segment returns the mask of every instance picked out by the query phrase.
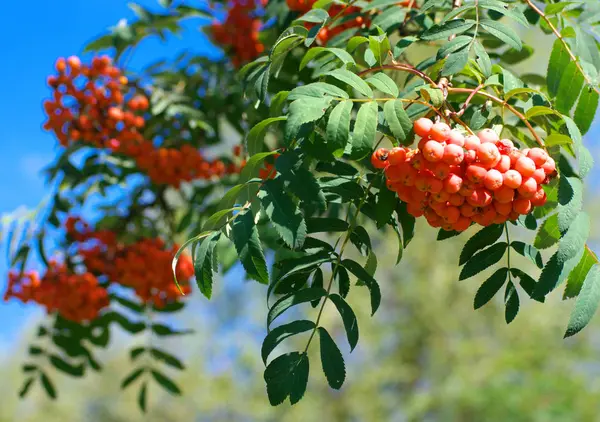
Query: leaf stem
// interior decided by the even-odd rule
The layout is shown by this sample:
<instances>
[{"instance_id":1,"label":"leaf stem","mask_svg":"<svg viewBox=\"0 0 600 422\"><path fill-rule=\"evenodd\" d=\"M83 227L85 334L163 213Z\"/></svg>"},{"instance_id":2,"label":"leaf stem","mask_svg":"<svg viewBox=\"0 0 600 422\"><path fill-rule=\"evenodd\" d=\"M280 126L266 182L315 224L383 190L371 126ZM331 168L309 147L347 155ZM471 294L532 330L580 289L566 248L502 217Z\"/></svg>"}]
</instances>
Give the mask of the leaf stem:
<instances>
[{"instance_id":1,"label":"leaf stem","mask_svg":"<svg viewBox=\"0 0 600 422\"><path fill-rule=\"evenodd\" d=\"M510 276L511 264L511 243L508 223L505 223L505 229L507 245L507 265L508 269L509 279L510 281L511 274Z\"/></svg>"},{"instance_id":2,"label":"leaf stem","mask_svg":"<svg viewBox=\"0 0 600 422\"><path fill-rule=\"evenodd\" d=\"M525 0L531 9L543 19L555 35L560 41L573 62L574 62L578 70L582 75L587 83L596 93L600 94L600 89L594 85L592 81L588 75L584 71L581 65L578 60L577 56L573 53L568 44L558 29L539 7L536 6L532 0Z\"/></svg>"}]
</instances>

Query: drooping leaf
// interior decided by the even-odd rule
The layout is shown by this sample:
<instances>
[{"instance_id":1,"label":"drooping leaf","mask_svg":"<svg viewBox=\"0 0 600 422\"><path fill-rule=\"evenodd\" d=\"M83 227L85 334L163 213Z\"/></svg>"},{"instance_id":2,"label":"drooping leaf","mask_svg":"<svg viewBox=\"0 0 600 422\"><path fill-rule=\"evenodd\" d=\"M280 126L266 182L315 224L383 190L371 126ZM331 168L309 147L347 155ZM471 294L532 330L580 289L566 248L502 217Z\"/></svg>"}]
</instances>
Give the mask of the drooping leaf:
<instances>
[{"instance_id":1,"label":"drooping leaf","mask_svg":"<svg viewBox=\"0 0 600 422\"><path fill-rule=\"evenodd\" d=\"M263 342L261 350L261 355L264 363L266 364L268 356L279 344L289 337L312 330L315 328L314 322L309 320L298 320L277 327L270 331Z\"/></svg>"},{"instance_id":2,"label":"drooping leaf","mask_svg":"<svg viewBox=\"0 0 600 422\"><path fill-rule=\"evenodd\" d=\"M194 268L197 285L203 295L209 299L211 298L212 294L213 275L212 260L213 252L220 238L221 232L213 232L199 242L201 244L196 249L194 259Z\"/></svg>"},{"instance_id":3,"label":"drooping leaf","mask_svg":"<svg viewBox=\"0 0 600 422\"><path fill-rule=\"evenodd\" d=\"M355 348L358 342L359 336L359 330L358 326L357 319L352 309L348 303L339 295L335 294L331 294L329 298L334 304L341 316L344 325L351 351Z\"/></svg>"},{"instance_id":4,"label":"drooping leaf","mask_svg":"<svg viewBox=\"0 0 600 422\"><path fill-rule=\"evenodd\" d=\"M588 86L583 89L579 98L574 115L574 120L581 132L583 134L587 133L595 117L599 101L599 95L597 91Z\"/></svg>"},{"instance_id":5,"label":"drooping leaf","mask_svg":"<svg viewBox=\"0 0 600 422\"><path fill-rule=\"evenodd\" d=\"M495 243L501 236L504 230L504 225L492 225L482 229L467 241L464 246L459 259L459 265L462 265L472 258L476 252L486 247Z\"/></svg>"},{"instance_id":6,"label":"drooping leaf","mask_svg":"<svg viewBox=\"0 0 600 422\"><path fill-rule=\"evenodd\" d=\"M563 299L567 299L575 297L579 294L584 281L587 275L594 264L598 263L598 260L594 253L586 246L583 254L578 264L571 272L568 277L567 284L563 295Z\"/></svg>"},{"instance_id":7,"label":"drooping leaf","mask_svg":"<svg viewBox=\"0 0 600 422\"><path fill-rule=\"evenodd\" d=\"M513 321L517 314L519 310L520 306L520 302L517 290L512 282L513 281L509 281L506 288L504 301L505 303L505 320L508 325Z\"/></svg>"},{"instance_id":8,"label":"drooping leaf","mask_svg":"<svg viewBox=\"0 0 600 422\"><path fill-rule=\"evenodd\" d=\"M567 329L564 336L565 338L575 335L585 327L590 321L594 315L598 307L600 300L600 266L595 265L589 270L576 301L575 306L571 314Z\"/></svg>"},{"instance_id":9,"label":"drooping leaf","mask_svg":"<svg viewBox=\"0 0 600 422\"><path fill-rule=\"evenodd\" d=\"M558 225L558 215L554 214L544 221L540 227L534 241L534 247L540 249L544 249L548 248L557 243L559 239L561 234Z\"/></svg>"},{"instance_id":10,"label":"drooping leaf","mask_svg":"<svg viewBox=\"0 0 600 422\"><path fill-rule=\"evenodd\" d=\"M434 25L421 34L421 39L427 41L433 41L437 40L446 39L452 35L457 35L467 31L475 25L475 21L471 20L455 19L448 22L442 25Z\"/></svg>"},{"instance_id":11,"label":"drooping leaf","mask_svg":"<svg viewBox=\"0 0 600 422\"><path fill-rule=\"evenodd\" d=\"M151 348L150 352L153 358L162 362L172 367L177 369L184 370L185 368L184 364L175 356L162 350L155 348Z\"/></svg>"},{"instance_id":12,"label":"drooping leaf","mask_svg":"<svg viewBox=\"0 0 600 422\"><path fill-rule=\"evenodd\" d=\"M566 69L565 69L560 81L555 102L556 107L561 113L568 114L574 105L582 89L584 82L584 77L578 68L576 62L570 61Z\"/></svg>"},{"instance_id":13,"label":"drooping leaf","mask_svg":"<svg viewBox=\"0 0 600 422\"><path fill-rule=\"evenodd\" d=\"M521 287L529 296L532 299L543 303L546 300L542 297L535 296L535 291L537 283L532 277L523 271L519 269L515 268L511 268L510 272L513 277L520 279L519 283Z\"/></svg>"},{"instance_id":14,"label":"drooping leaf","mask_svg":"<svg viewBox=\"0 0 600 422\"><path fill-rule=\"evenodd\" d=\"M366 97L371 98L374 96L373 92L367 83L357 75L354 73L344 69L336 69L325 74L332 77L333 77L347 84Z\"/></svg>"},{"instance_id":15,"label":"drooping leaf","mask_svg":"<svg viewBox=\"0 0 600 422\"><path fill-rule=\"evenodd\" d=\"M474 308L478 309L489 302L503 286L507 279L508 273L508 268L501 268L488 278L480 287L475 296L474 301Z\"/></svg>"},{"instance_id":16,"label":"drooping leaf","mask_svg":"<svg viewBox=\"0 0 600 422\"><path fill-rule=\"evenodd\" d=\"M175 383L175 382L160 372L156 370L151 370L151 373L156 382L162 386L165 390L174 395L181 395L181 391L179 387Z\"/></svg>"},{"instance_id":17,"label":"drooping leaf","mask_svg":"<svg viewBox=\"0 0 600 422\"><path fill-rule=\"evenodd\" d=\"M371 298L371 302L372 316L376 312L381 302L381 294L379 286L376 280L359 264L357 262L350 259L343 259L342 264L345 268L356 276L358 280L362 282L366 285L370 292Z\"/></svg>"},{"instance_id":18,"label":"drooping leaf","mask_svg":"<svg viewBox=\"0 0 600 422\"><path fill-rule=\"evenodd\" d=\"M500 261L500 260L504 255L508 245L504 242L499 242L473 255L466 263L459 276L459 280L463 280L471 277L490 267Z\"/></svg>"},{"instance_id":19,"label":"drooping leaf","mask_svg":"<svg viewBox=\"0 0 600 422\"><path fill-rule=\"evenodd\" d=\"M146 368L138 368L133 371L122 381L121 385L121 389L125 389L141 376L144 372Z\"/></svg>"},{"instance_id":20,"label":"drooping leaf","mask_svg":"<svg viewBox=\"0 0 600 422\"><path fill-rule=\"evenodd\" d=\"M263 143L265 134L269 126L273 124L288 119L284 115L279 117L274 117L268 118L260 122L253 127L248 133L246 140L246 146L249 156L253 156L257 153L262 152L263 148Z\"/></svg>"},{"instance_id":21,"label":"drooping leaf","mask_svg":"<svg viewBox=\"0 0 600 422\"><path fill-rule=\"evenodd\" d=\"M384 105L383 109L385 118L392 133L397 139L403 142L410 138L410 133L411 135L413 125L411 120L404 109L403 104L401 100L395 100L391 101L387 101Z\"/></svg>"},{"instance_id":22,"label":"drooping leaf","mask_svg":"<svg viewBox=\"0 0 600 422\"><path fill-rule=\"evenodd\" d=\"M343 220L335 218L323 218L313 217L306 219L307 229L308 234L320 232L342 232L348 230L349 226L347 222Z\"/></svg>"},{"instance_id":23,"label":"drooping leaf","mask_svg":"<svg viewBox=\"0 0 600 422\"><path fill-rule=\"evenodd\" d=\"M539 269L543 268L543 262L541 254L534 246L525 243L521 241L513 241L510 246L518 253L525 257L529 258Z\"/></svg>"},{"instance_id":24,"label":"drooping leaf","mask_svg":"<svg viewBox=\"0 0 600 422\"><path fill-rule=\"evenodd\" d=\"M513 48L517 50L521 50L522 46L522 41L518 34L511 28L499 22L488 19L484 19L479 22L482 29L483 29L495 37L504 42Z\"/></svg>"},{"instance_id":25,"label":"drooping leaf","mask_svg":"<svg viewBox=\"0 0 600 422\"><path fill-rule=\"evenodd\" d=\"M387 75L385 73L379 72L366 79L365 82L371 85L375 88L382 92L390 95L395 98L399 96L399 90L396 82Z\"/></svg>"},{"instance_id":26,"label":"drooping leaf","mask_svg":"<svg viewBox=\"0 0 600 422\"><path fill-rule=\"evenodd\" d=\"M249 277L250 277L263 284L268 284L268 272L265 259L256 226L255 227L252 210L242 210L233 223L231 232L232 240L238 253L241 262Z\"/></svg>"},{"instance_id":27,"label":"drooping leaf","mask_svg":"<svg viewBox=\"0 0 600 422\"><path fill-rule=\"evenodd\" d=\"M44 372L40 372L40 380L43 387L49 398L53 399L53 400L57 398L57 394L56 389L53 382L50 379Z\"/></svg>"},{"instance_id":28,"label":"drooping leaf","mask_svg":"<svg viewBox=\"0 0 600 422\"><path fill-rule=\"evenodd\" d=\"M309 373L309 362L308 357L305 353L293 352L278 357L271 362L265 370L264 375L270 404L274 406L281 404L289 395L291 404L297 403L303 396L307 386Z\"/></svg>"},{"instance_id":29,"label":"drooping leaf","mask_svg":"<svg viewBox=\"0 0 600 422\"><path fill-rule=\"evenodd\" d=\"M269 327L273 321L291 307L302 303L306 303L323 297L327 295L327 292L322 288L305 288L295 292L291 293L279 299L270 309L268 313L267 322Z\"/></svg>"},{"instance_id":30,"label":"drooping leaf","mask_svg":"<svg viewBox=\"0 0 600 422\"><path fill-rule=\"evenodd\" d=\"M346 376L344 359L339 349L327 331L327 330L320 326L318 329L320 341L320 351L323 370L329 385L334 389L339 390L343 384Z\"/></svg>"},{"instance_id":31,"label":"drooping leaf","mask_svg":"<svg viewBox=\"0 0 600 422\"><path fill-rule=\"evenodd\" d=\"M330 115L329 118L326 131L327 147L335 156L340 157L343 153L349 138L350 124L352 108L353 104L352 101L342 101L335 106Z\"/></svg>"},{"instance_id":32,"label":"drooping leaf","mask_svg":"<svg viewBox=\"0 0 600 422\"><path fill-rule=\"evenodd\" d=\"M373 101L364 103L360 108L357 115L352 136L350 157L355 160L359 160L365 157L371 153L374 145L377 127L378 107L377 102Z\"/></svg>"}]
</instances>

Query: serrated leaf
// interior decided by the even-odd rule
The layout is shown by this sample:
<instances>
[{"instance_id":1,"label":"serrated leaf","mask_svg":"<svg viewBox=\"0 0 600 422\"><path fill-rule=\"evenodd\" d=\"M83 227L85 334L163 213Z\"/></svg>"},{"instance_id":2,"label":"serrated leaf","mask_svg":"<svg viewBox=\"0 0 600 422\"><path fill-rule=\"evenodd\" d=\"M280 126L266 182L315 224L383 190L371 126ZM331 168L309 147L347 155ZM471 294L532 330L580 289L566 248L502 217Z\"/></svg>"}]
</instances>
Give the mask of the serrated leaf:
<instances>
[{"instance_id":1,"label":"serrated leaf","mask_svg":"<svg viewBox=\"0 0 600 422\"><path fill-rule=\"evenodd\" d=\"M196 282L201 292L206 298L210 299L212 295L213 274L212 261L213 252L220 238L221 232L214 232L200 241L199 240L200 245L196 249L194 259L194 267Z\"/></svg>"},{"instance_id":2,"label":"serrated leaf","mask_svg":"<svg viewBox=\"0 0 600 422\"><path fill-rule=\"evenodd\" d=\"M537 285L537 281L532 278L531 276L519 269L515 268L511 268L510 272L511 272L512 276L520 279L520 285L523 290L528 294L531 299L538 301L542 303L545 301L543 297L539 297L535 295L535 290Z\"/></svg>"},{"instance_id":3,"label":"serrated leaf","mask_svg":"<svg viewBox=\"0 0 600 422\"><path fill-rule=\"evenodd\" d=\"M591 320L597 310L600 299L600 266L594 265L589 271L586 277L570 317L567 329L564 336L565 338L575 335L585 327Z\"/></svg>"},{"instance_id":4,"label":"serrated leaf","mask_svg":"<svg viewBox=\"0 0 600 422\"><path fill-rule=\"evenodd\" d=\"M387 75L385 73L379 72L366 79L365 81L377 89L382 92L390 95L395 98L399 96L399 91L396 82Z\"/></svg>"},{"instance_id":5,"label":"serrated leaf","mask_svg":"<svg viewBox=\"0 0 600 422\"><path fill-rule=\"evenodd\" d=\"M341 297L346 298L349 292L350 286L350 282L348 273L344 267L340 266L335 266L335 272L336 278L338 281L338 290Z\"/></svg>"},{"instance_id":6,"label":"serrated leaf","mask_svg":"<svg viewBox=\"0 0 600 422\"><path fill-rule=\"evenodd\" d=\"M584 77L578 68L576 62L570 61L562 76L560 82L556 96L555 103L556 109L565 114L568 114L573 107L582 89L584 82Z\"/></svg>"},{"instance_id":7,"label":"serrated leaf","mask_svg":"<svg viewBox=\"0 0 600 422\"><path fill-rule=\"evenodd\" d=\"M305 288L295 292L291 293L279 299L269 310L267 320L267 326L269 327L274 320L288 309L293 306L303 303L311 302L311 301L319 299L327 295L327 292L322 288Z\"/></svg>"},{"instance_id":8,"label":"serrated leaf","mask_svg":"<svg viewBox=\"0 0 600 422\"><path fill-rule=\"evenodd\" d=\"M310 98L321 98L329 96L329 97L349 99L349 97L346 91L343 90L334 85L321 82L315 82L306 85L302 85L295 88L288 94L288 100L293 101L309 97Z\"/></svg>"},{"instance_id":9,"label":"serrated leaf","mask_svg":"<svg viewBox=\"0 0 600 422\"><path fill-rule=\"evenodd\" d=\"M287 151L279 157L276 162L276 168L286 184L286 188L294 194L297 198L301 200L303 205L314 205L321 211L325 211L327 206L326 200L316 179L312 172L307 169L303 164L302 158L297 151Z\"/></svg>"},{"instance_id":10,"label":"serrated leaf","mask_svg":"<svg viewBox=\"0 0 600 422\"><path fill-rule=\"evenodd\" d=\"M421 39L427 41L433 41L437 40L446 39L452 35L457 35L462 33L468 30L475 25L475 21L471 20L455 19L448 22L442 25L434 25L421 34Z\"/></svg>"},{"instance_id":11,"label":"serrated leaf","mask_svg":"<svg viewBox=\"0 0 600 422\"><path fill-rule=\"evenodd\" d=\"M539 269L543 268L543 262L541 254L534 246L525 243L520 241L511 241L511 246L515 251L523 256L529 258Z\"/></svg>"},{"instance_id":12,"label":"serrated leaf","mask_svg":"<svg viewBox=\"0 0 600 422\"><path fill-rule=\"evenodd\" d=\"M565 70L571 61L569 55L561 41L557 39L554 43L550 57L547 73L547 85L550 96L555 97L558 92L561 79Z\"/></svg>"},{"instance_id":13,"label":"serrated leaf","mask_svg":"<svg viewBox=\"0 0 600 422\"><path fill-rule=\"evenodd\" d=\"M309 63L318 56L323 54L322 53L335 55L339 59L340 59L345 66L349 64L355 64L355 62L351 55L345 50L340 48L322 47L313 47L308 50L302 59L298 69L302 70Z\"/></svg>"},{"instance_id":14,"label":"serrated leaf","mask_svg":"<svg viewBox=\"0 0 600 422\"><path fill-rule=\"evenodd\" d=\"M557 243L560 237L561 233L558 226L558 215L554 214L544 221L540 227L534 241L534 247L540 249L544 249L548 248Z\"/></svg>"},{"instance_id":15,"label":"serrated leaf","mask_svg":"<svg viewBox=\"0 0 600 422\"><path fill-rule=\"evenodd\" d=\"M488 303L496 294L502 287L507 280L508 272L508 268L501 268L492 275L481 285L476 294L474 300L474 309L478 309Z\"/></svg>"},{"instance_id":16,"label":"serrated leaf","mask_svg":"<svg viewBox=\"0 0 600 422\"><path fill-rule=\"evenodd\" d=\"M559 201L557 222L558 228L561 233L565 232L570 226L582 209L583 205L583 183L579 178L573 177L563 178L559 180L558 200Z\"/></svg>"},{"instance_id":17,"label":"serrated leaf","mask_svg":"<svg viewBox=\"0 0 600 422\"><path fill-rule=\"evenodd\" d=\"M487 78L492 77L492 65L491 60L486 50L478 40L474 44L474 50L477 57L476 61L480 68L483 75Z\"/></svg>"},{"instance_id":18,"label":"serrated leaf","mask_svg":"<svg viewBox=\"0 0 600 422\"><path fill-rule=\"evenodd\" d=\"M326 96L322 98L316 98L304 97L294 101L289 106L287 122L286 121L285 137L287 141L294 139L298 134L302 125L308 123L313 122L321 118L325 113L329 107L333 97Z\"/></svg>"},{"instance_id":19,"label":"serrated leaf","mask_svg":"<svg viewBox=\"0 0 600 422\"><path fill-rule=\"evenodd\" d=\"M253 214L251 210L243 210L237 217L232 225L231 236L241 262L249 277L250 277L263 284L268 284L268 273L265 259L259 237L257 229L254 224Z\"/></svg>"},{"instance_id":20,"label":"serrated leaf","mask_svg":"<svg viewBox=\"0 0 600 422\"><path fill-rule=\"evenodd\" d=\"M181 395L181 391L177 385L169 378L160 372L155 370L151 370L152 375L156 382L160 384L164 389L174 395Z\"/></svg>"},{"instance_id":21,"label":"serrated leaf","mask_svg":"<svg viewBox=\"0 0 600 422\"><path fill-rule=\"evenodd\" d=\"M397 215L402 228L403 245L405 249L414 237L416 219L406 211L406 203L400 202L396 209Z\"/></svg>"},{"instance_id":22,"label":"serrated leaf","mask_svg":"<svg viewBox=\"0 0 600 422\"><path fill-rule=\"evenodd\" d=\"M437 53L437 58L441 60L449 54L453 53L465 47L471 43L473 39L471 36L465 35L459 35L441 47L440 48Z\"/></svg>"},{"instance_id":23,"label":"serrated leaf","mask_svg":"<svg viewBox=\"0 0 600 422\"><path fill-rule=\"evenodd\" d=\"M485 30L490 34L517 50L521 50L522 46L522 42L518 34L511 28L499 22L488 19L484 19L479 22L480 27Z\"/></svg>"},{"instance_id":24,"label":"serrated leaf","mask_svg":"<svg viewBox=\"0 0 600 422\"><path fill-rule=\"evenodd\" d=\"M286 193L282 181L279 178L265 181L258 195L264 210L270 221L281 239L292 249L300 248L304 242L307 232L305 220L302 214L296 205Z\"/></svg>"},{"instance_id":25,"label":"serrated leaf","mask_svg":"<svg viewBox=\"0 0 600 422\"><path fill-rule=\"evenodd\" d=\"M396 193L390 190L383 186L377 194L377 202L375 211L377 228L380 228L384 226L389 223L392 214L396 207L398 201Z\"/></svg>"},{"instance_id":26,"label":"serrated leaf","mask_svg":"<svg viewBox=\"0 0 600 422\"><path fill-rule=\"evenodd\" d=\"M584 281L592 266L598 263L598 259L588 247L586 246L583 254L578 264L569 274L566 287L563 295L563 299L567 299L575 297L579 294Z\"/></svg>"},{"instance_id":27,"label":"serrated leaf","mask_svg":"<svg viewBox=\"0 0 600 422\"><path fill-rule=\"evenodd\" d=\"M285 116L281 116L279 117L274 117L268 118L260 122L253 127L248 133L246 140L246 145L249 156L253 156L257 153L262 152L263 146L264 137L269 126L274 123L286 120L288 118Z\"/></svg>"},{"instance_id":28,"label":"serrated leaf","mask_svg":"<svg viewBox=\"0 0 600 422\"><path fill-rule=\"evenodd\" d=\"M508 325L513 321L517 314L519 310L520 306L520 302L517 290L514 285L511 281L509 281L506 288L504 301L505 303L505 320Z\"/></svg>"},{"instance_id":29,"label":"serrated leaf","mask_svg":"<svg viewBox=\"0 0 600 422\"><path fill-rule=\"evenodd\" d=\"M469 59L469 48L465 48L452 53L445 59L444 65L442 69L441 76L448 76L456 74L463 70L467 63Z\"/></svg>"},{"instance_id":30,"label":"serrated leaf","mask_svg":"<svg viewBox=\"0 0 600 422\"><path fill-rule=\"evenodd\" d=\"M508 245L504 242L500 242L481 251L471 257L466 263L459 276L459 280L464 280L473 276L481 272L500 261L500 260L504 255Z\"/></svg>"},{"instance_id":31,"label":"serrated leaf","mask_svg":"<svg viewBox=\"0 0 600 422\"><path fill-rule=\"evenodd\" d=\"M377 102L373 101L364 103L360 108L357 115L352 135L351 144L351 150L350 157L355 160L359 160L365 157L371 153L374 145L378 118L378 107Z\"/></svg>"},{"instance_id":32,"label":"serrated leaf","mask_svg":"<svg viewBox=\"0 0 600 422\"><path fill-rule=\"evenodd\" d=\"M380 305L381 301L381 293L380 288L377 282L361 265L354 261L349 259L343 259L342 264L345 268L356 276L358 280L362 282L366 285L370 292L371 300L371 308L372 312L371 315L374 315Z\"/></svg>"},{"instance_id":33,"label":"serrated leaf","mask_svg":"<svg viewBox=\"0 0 600 422\"><path fill-rule=\"evenodd\" d=\"M367 83L357 75L347 70L343 69L336 69L325 74L341 81L345 83L353 88L366 97L371 98L374 96L373 92Z\"/></svg>"},{"instance_id":34,"label":"serrated leaf","mask_svg":"<svg viewBox=\"0 0 600 422\"><path fill-rule=\"evenodd\" d=\"M320 349L322 368L330 387L339 390L344 383L346 374L344 360L342 355L339 349L327 331L324 327L319 327Z\"/></svg>"},{"instance_id":35,"label":"serrated leaf","mask_svg":"<svg viewBox=\"0 0 600 422\"><path fill-rule=\"evenodd\" d=\"M358 342L359 336L359 331L357 319L352 309L348 303L339 295L335 294L331 294L329 298L334 304L341 316L344 325L351 351L355 348Z\"/></svg>"},{"instance_id":36,"label":"serrated leaf","mask_svg":"<svg viewBox=\"0 0 600 422\"><path fill-rule=\"evenodd\" d=\"M353 105L352 101L340 101L334 108L330 114L326 131L327 147L334 155L338 157L342 156L348 142L349 137L351 114Z\"/></svg>"},{"instance_id":37,"label":"serrated leaf","mask_svg":"<svg viewBox=\"0 0 600 422\"><path fill-rule=\"evenodd\" d=\"M581 132L583 134L587 133L595 117L599 101L599 93L591 87L588 86L582 90L574 115L574 120Z\"/></svg>"},{"instance_id":38,"label":"serrated leaf","mask_svg":"<svg viewBox=\"0 0 600 422\"><path fill-rule=\"evenodd\" d=\"M261 355L264 363L266 364L268 356L278 345L286 339L292 336L315 329L315 325L313 321L305 320L298 320L277 327L270 331L263 342L261 350Z\"/></svg>"},{"instance_id":39,"label":"serrated leaf","mask_svg":"<svg viewBox=\"0 0 600 422\"><path fill-rule=\"evenodd\" d=\"M303 396L308 382L309 370L309 362L308 357L305 353L293 352L278 357L271 362L265 370L264 375L270 404L274 406L281 404L289 395L291 404L297 403Z\"/></svg>"},{"instance_id":40,"label":"serrated leaf","mask_svg":"<svg viewBox=\"0 0 600 422\"><path fill-rule=\"evenodd\" d=\"M469 239L465 244L459 258L459 265L463 265L473 257L476 252L486 247L495 243L501 236L504 230L504 225L492 225L482 229Z\"/></svg>"},{"instance_id":41,"label":"serrated leaf","mask_svg":"<svg viewBox=\"0 0 600 422\"><path fill-rule=\"evenodd\" d=\"M409 140L413 125L411 120L404 109L402 101L398 100L394 100L392 101L387 101L384 105L383 109L385 118L392 133L398 140L402 141Z\"/></svg>"}]
</instances>

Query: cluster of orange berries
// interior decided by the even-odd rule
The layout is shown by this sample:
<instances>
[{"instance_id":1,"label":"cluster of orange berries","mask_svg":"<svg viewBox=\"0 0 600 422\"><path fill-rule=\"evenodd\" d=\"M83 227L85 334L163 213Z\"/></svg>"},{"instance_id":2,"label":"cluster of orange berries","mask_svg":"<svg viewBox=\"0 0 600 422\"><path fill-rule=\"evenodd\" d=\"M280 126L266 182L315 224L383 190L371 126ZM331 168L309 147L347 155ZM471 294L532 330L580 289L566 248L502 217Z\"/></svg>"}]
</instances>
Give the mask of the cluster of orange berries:
<instances>
[{"instance_id":1,"label":"cluster of orange berries","mask_svg":"<svg viewBox=\"0 0 600 422\"><path fill-rule=\"evenodd\" d=\"M259 38L260 29L262 24L260 20L253 16L256 6L254 0L234 0L232 7L228 11L227 16L224 22L213 22L211 29L214 40L222 46L230 48L232 52L232 61L237 68L242 64L250 61L261 55L264 51L265 47ZM267 1L262 1L263 6Z\"/></svg>"},{"instance_id":2,"label":"cluster of orange berries","mask_svg":"<svg viewBox=\"0 0 600 422\"><path fill-rule=\"evenodd\" d=\"M28 271L21 274L15 271L10 272L7 289L4 296L5 301L15 297L25 303L33 301L45 307L48 313L57 312L66 319L76 322L90 321L96 318L102 309L109 305L109 297L106 289L101 286L95 276L89 272L79 274L69 271L65 265L52 261L44 276L40 278L39 274L34 271Z\"/></svg>"},{"instance_id":3,"label":"cluster of orange berries","mask_svg":"<svg viewBox=\"0 0 600 422\"><path fill-rule=\"evenodd\" d=\"M53 98L43 104L49 120L44 124L44 128L54 132L62 146L67 146L72 142L83 142L98 148L107 148L116 153L124 154L133 158L140 169L145 172L154 183L171 185L177 187L184 181L216 177L239 172L239 165L232 164L227 166L220 160L207 160L198 149L186 144L179 148L156 147L151 140L145 139L140 130L146 125L143 113L149 108L149 102L146 96L138 94L126 96L129 90L127 79L107 55L93 58L90 66L83 65L78 57L72 56L66 59L60 57L56 63L57 76L49 76L48 82L53 90Z\"/></svg>"},{"instance_id":4,"label":"cluster of orange berries","mask_svg":"<svg viewBox=\"0 0 600 422\"><path fill-rule=\"evenodd\" d=\"M421 138L416 149L397 147L390 150L378 149L373 155L371 161L376 168L384 169L388 188L396 192L401 200L407 203L407 212L416 217L424 216L432 227L441 227L446 230L464 231L474 222L483 226L517 220L518 216L529 214L533 207L543 206L547 199L543 186L556 174L555 161L541 148L519 150L509 139L500 139L492 129L486 129L475 135L466 136L442 122L434 123L430 119L422 118L414 122L414 133Z\"/></svg>"},{"instance_id":5,"label":"cluster of orange berries","mask_svg":"<svg viewBox=\"0 0 600 422\"><path fill-rule=\"evenodd\" d=\"M118 241L116 233L107 230L93 231L88 224L75 217L69 217L65 224L68 235L74 240L78 242L78 254L83 258L83 262L87 270L99 276L105 276L108 281L115 282L133 289L138 297L145 303L151 303L157 307L161 307L180 298L181 294L174 283L171 271L171 261L178 249L178 244L168 248L162 239L156 238L146 238L130 244L125 244ZM187 281L193 276L194 272L192 260L188 255L181 255L176 268L177 279ZM180 287L186 295L191 292L191 286L186 283Z\"/></svg>"},{"instance_id":6,"label":"cluster of orange berries","mask_svg":"<svg viewBox=\"0 0 600 422\"><path fill-rule=\"evenodd\" d=\"M121 149L143 143L144 139L140 131L145 123L144 118L135 112L148 109L148 99L142 95L134 95L126 102L125 95L129 90L128 81L119 68L115 67L108 56L93 57L91 65L84 65L78 57L72 56L66 59L60 57L55 64L57 75L48 77L48 84L53 90L52 98L43 103L48 119L44 125L44 129L53 131L62 146L67 146L72 142L83 141L99 148L115 147L115 139L119 139Z\"/></svg>"}]
</instances>

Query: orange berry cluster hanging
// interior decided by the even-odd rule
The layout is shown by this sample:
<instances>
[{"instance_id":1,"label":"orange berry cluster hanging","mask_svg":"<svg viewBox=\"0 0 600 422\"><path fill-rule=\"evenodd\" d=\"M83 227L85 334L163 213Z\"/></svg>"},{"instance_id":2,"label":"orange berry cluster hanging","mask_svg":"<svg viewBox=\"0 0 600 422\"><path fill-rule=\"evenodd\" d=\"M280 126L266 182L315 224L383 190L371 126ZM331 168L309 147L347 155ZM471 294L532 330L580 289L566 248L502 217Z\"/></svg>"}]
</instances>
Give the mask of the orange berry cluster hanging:
<instances>
[{"instance_id":1,"label":"orange berry cluster hanging","mask_svg":"<svg viewBox=\"0 0 600 422\"><path fill-rule=\"evenodd\" d=\"M231 60L237 68L242 64L253 60L259 56L264 52L265 48L259 38L260 29L262 24L260 20L253 16L256 9L256 5L254 0L234 0L233 4L229 10L226 18L224 22L213 22L211 30L214 40L222 46L231 49ZM266 0L261 3L266 5Z\"/></svg>"},{"instance_id":2,"label":"orange berry cluster hanging","mask_svg":"<svg viewBox=\"0 0 600 422\"><path fill-rule=\"evenodd\" d=\"M53 90L52 99L44 101L44 108L48 119L44 125L44 129L53 131L62 146L68 146L72 142L82 141L99 148L110 147L126 153L128 148L142 144L144 140L140 130L145 125L144 117L135 113L142 112L148 108L148 99L142 95L133 95L127 102L125 97L129 92L128 81L120 69L113 65L109 56L94 57L90 66L83 64L78 57L72 56L66 59L60 57L55 64L57 75L48 77L48 84Z\"/></svg>"},{"instance_id":3,"label":"orange berry cluster hanging","mask_svg":"<svg viewBox=\"0 0 600 422\"><path fill-rule=\"evenodd\" d=\"M33 301L46 308L48 313L58 312L63 318L76 322L90 321L97 318L101 310L109 305L109 297L106 289L99 285L97 278L89 272L79 274L69 271L65 265L51 262L44 276L40 278L37 272L33 271L24 272L21 276L17 271L10 272L7 289L4 296L5 301L15 297L25 303Z\"/></svg>"},{"instance_id":4,"label":"orange berry cluster hanging","mask_svg":"<svg viewBox=\"0 0 600 422\"><path fill-rule=\"evenodd\" d=\"M370 159L375 167L384 169L388 188L396 192L401 200L407 203L407 212L416 217L424 216L432 227L441 227L446 230L465 231L473 222L484 226L516 220L519 216L529 214L533 207L543 206L547 199L543 186L555 175L555 162L542 148L518 150L509 139L500 139L492 129L485 129L477 135L465 136L444 123L433 123L430 119L422 118L414 122L414 133L421 137L417 150L397 147L390 150L378 149Z\"/></svg>"},{"instance_id":5,"label":"orange berry cluster hanging","mask_svg":"<svg viewBox=\"0 0 600 422\"><path fill-rule=\"evenodd\" d=\"M104 276L110 281L133 289L138 297L145 303L151 303L157 307L161 307L180 298L181 294L174 283L171 268L171 261L178 249L178 244L168 248L160 238L146 238L130 244L124 244L119 242L115 233L107 230L94 231L85 223L76 217L69 217L65 225L69 236L78 243L78 253L82 258L87 269L99 277ZM181 255L176 268L177 279L185 282L193 276L194 272L192 260L188 255ZM181 287L183 292L188 295L191 291L190 284L184 283Z\"/></svg>"}]
</instances>

